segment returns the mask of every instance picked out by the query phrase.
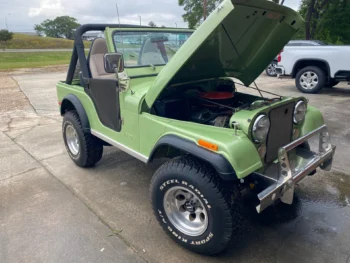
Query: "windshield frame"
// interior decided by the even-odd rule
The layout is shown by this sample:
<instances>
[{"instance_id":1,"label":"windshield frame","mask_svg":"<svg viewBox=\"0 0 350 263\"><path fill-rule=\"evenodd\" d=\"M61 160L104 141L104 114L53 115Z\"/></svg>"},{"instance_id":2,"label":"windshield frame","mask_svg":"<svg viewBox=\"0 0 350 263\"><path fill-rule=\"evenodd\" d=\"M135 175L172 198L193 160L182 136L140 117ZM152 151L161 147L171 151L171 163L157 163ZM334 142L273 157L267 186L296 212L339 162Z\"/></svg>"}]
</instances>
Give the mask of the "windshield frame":
<instances>
[{"instance_id":1,"label":"windshield frame","mask_svg":"<svg viewBox=\"0 0 350 263\"><path fill-rule=\"evenodd\" d=\"M133 29L123 30L115 29L112 33L112 39L114 50L115 52L119 52L123 54L125 53L123 52L118 51L114 37L116 35L121 35L123 38L123 33L140 33L144 32L151 33L166 33L179 34L183 33L185 34L189 34L189 36L186 40L186 42L190 36L194 33L194 30L189 29L165 28L166 29L160 28L153 28L149 27L151 28L142 28L141 30L137 30ZM126 69L134 69L139 68L152 67L150 64L149 65L125 66ZM170 60L166 63L158 64L151 64L154 66L165 66ZM183 44L182 44L179 49L181 48ZM175 55L178 51L176 51ZM159 29L161 30L156 30Z\"/></svg>"}]
</instances>

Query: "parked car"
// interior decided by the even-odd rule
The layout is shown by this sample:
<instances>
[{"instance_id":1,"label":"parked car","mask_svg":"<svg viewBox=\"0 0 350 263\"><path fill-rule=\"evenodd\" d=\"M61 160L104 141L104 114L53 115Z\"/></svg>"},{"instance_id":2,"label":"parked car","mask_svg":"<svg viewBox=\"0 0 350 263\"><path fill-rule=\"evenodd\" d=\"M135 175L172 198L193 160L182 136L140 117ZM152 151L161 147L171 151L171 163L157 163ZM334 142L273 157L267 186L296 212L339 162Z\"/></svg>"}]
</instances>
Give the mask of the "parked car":
<instances>
[{"instance_id":1,"label":"parked car","mask_svg":"<svg viewBox=\"0 0 350 263\"><path fill-rule=\"evenodd\" d=\"M326 43L318 40L291 40L285 45L288 46L310 46L327 45ZM278 66L278 57L276 56L274 60L269 64L265 71L267 75L271 77L275 77L278 75L276 69L277 64Z\"/></svg>"},{"instance_id":2,"label":"parked car","mask_svg":"<svg viewBox=\"0 0 350 263\"><path fill-rule=\"evenodd\" d=\"M245 92L245 87L238 91L235 85L241 82L247 87L254 82L269 62L269 58L276 54L303 24L301 16L294 10L265 0L244 1L238 0L224 0L197 30L174 28L156 28L131 25L89 24L80 26L76 31L74 47L66 79L57 83L57 93L60 112L63 117L62 130L64 143L71 160L80 167L91 167L101 160L104 146L114 146L147 164L158 158L169 158L158 169L151 180L150 193L153 211L159 223L169 237L185 248L201 254L217 254L226 248L239 222L239 195L243 189L253 189L257 195L259 203L256 209L259 213L279 200L288 204L292 203L296 184L308 175L313 175L318 167L327 170L331 168L334 151L322 114L303 97L267 96ZM128 31L128 36L143 36L143 43L130 49L122 49L123 43L116 43L114 36L123 34ZM90 30L103 30L105 37L94 39L88 58L85 55L82 34ZM178 49L175 53L167 48L174 43L170 40L179 35L186 35L187 41L178 42ZM310 150L308 140L316 135L320 144L315 152ZM278 38L277 44L274 38L265 38L267 34ZM144 220L138 217L132 220Z\"/></svg>"},{"instance_id":3,"label":"parked car","mask_svg":"<svg viewBox=\"0 0 350 263\"><path fill-rule=\"evenodd\" d=\"M341 81L350 81L350 46L343 46L329 45L320 41L302 41L291 41L279 54L277 58L278 64L276 67L276 72L281 76L290 76L295 79L296 86L301 92L308 93L316 93L324 87L332 87L336 85Z\"/></svg>"}]
</instances>

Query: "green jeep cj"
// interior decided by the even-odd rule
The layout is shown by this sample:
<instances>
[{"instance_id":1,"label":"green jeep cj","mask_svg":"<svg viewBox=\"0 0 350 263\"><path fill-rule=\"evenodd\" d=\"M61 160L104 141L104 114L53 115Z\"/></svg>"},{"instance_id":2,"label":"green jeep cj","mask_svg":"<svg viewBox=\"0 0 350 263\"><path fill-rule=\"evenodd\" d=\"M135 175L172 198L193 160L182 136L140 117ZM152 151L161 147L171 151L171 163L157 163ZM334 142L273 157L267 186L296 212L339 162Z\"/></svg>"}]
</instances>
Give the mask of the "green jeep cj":
<instances>
[{"instance_id":1,"label":"green jeep cj","mask_svg":"<svg viewBox=\"0 0 350 263\"><path fill-rule=\"evenodd\" d=\"M196 31L176 28L155 28L127 25L83 25L76 30L75 43L66 80L57 83L57 91L63 123L63 138L70 157L79 167L91 167L101 159L104 146L114 146L145 163L149 163L160 157L170 158L155 173L151 182L150 192L154 213L166 233L179 244L197 253L214 254L223 250L229 242L236 224L237 208L237 195L244 187L255 188L260 203L256 208L258 213L279 200L288 204L292 204L295 184L306 176L314 174L317 168L330 169L335 148L330 141L330 137L319 110L308 105L305 98L284 97L260 91L255 84L256 96L245 92L276 55L304 23L301 18L294 10L263 0L225 0ZM102 30L105 37L93 40L89 55L85 56L82 35L89 30ZM317 137L319 146L313 151L308 142L311 137ZM236 85L246 85L238 91Z\"/></svg>"}]
</instances>

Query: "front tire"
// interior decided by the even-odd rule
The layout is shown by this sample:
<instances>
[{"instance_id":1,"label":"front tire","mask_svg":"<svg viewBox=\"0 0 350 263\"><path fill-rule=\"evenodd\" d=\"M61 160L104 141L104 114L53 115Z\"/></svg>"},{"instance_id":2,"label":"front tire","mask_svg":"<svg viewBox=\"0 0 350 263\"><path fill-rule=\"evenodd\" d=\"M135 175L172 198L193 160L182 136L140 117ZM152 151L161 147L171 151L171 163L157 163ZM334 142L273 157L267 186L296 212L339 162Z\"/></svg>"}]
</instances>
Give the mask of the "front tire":
<instances>
[{"instance_id":1,"label":"front tire","mask_svg":"<svg viewBox=\"0 0 350 263\"><path fill-rule=\"evenodd\" d=\"M165 232L176 242L182 246L194 252L209 255L216 254L224 250L227 246L231 238L233 229L233 220L229 196L225 194L223 184L216 174L211 168L195 159L187 156L173 159L164 164L157 170L152 179L151 184L150 191L153 209L155 216Z\"/></svg>"},{"instance_id":2,"label":"front tire","mask_svg":"<svg viewBox=\"0 0 350 263\"><path fill-rule=\"evenodd\" d=\"M302 92L305 93L316 93L324 87L326 80L326 76L324 72L319 68L314 66L310 66L302 69L297 73L295 80L296 87Z\"/></svg>"},{"instance_id":3,"label":"front tire","mask_svg":"<svg viewBox=\"0 0 350 263\"><path fill-rule=\"evenodd\" d=\"M65 113L63 120L62 127L63 137L66 149L70 157L75 164L81 167L91 167L96 163L102 158L103 150L103 146L101 142L98 138L94 137L91 133L85 132L82 127L79 117L75 111L70 111Z\"/></svg>"}]
</instances>

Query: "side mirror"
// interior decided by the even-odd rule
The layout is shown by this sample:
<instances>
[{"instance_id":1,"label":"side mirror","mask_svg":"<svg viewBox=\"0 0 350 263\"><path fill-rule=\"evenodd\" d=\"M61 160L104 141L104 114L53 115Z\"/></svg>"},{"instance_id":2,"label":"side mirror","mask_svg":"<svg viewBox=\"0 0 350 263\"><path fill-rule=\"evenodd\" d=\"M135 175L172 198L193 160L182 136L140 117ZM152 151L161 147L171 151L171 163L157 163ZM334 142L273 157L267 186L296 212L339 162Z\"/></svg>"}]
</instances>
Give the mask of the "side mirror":
<instances>
[{"instance_id":1,"label":"side mirror","mask_svg":"<svg viewBox=\"0 0 350 263\"><path fill-rule=\"evenodd\" d=\"M114 73L123 72L124 70L124 64L123 55L120 53L106 53L104 56L104 67L106 72L109 73Z\"/></svg>"}]
</instances>

